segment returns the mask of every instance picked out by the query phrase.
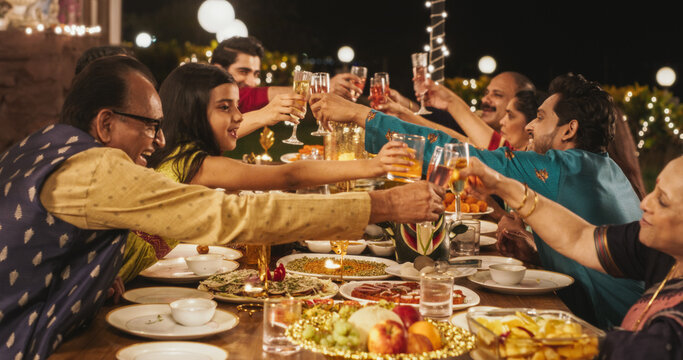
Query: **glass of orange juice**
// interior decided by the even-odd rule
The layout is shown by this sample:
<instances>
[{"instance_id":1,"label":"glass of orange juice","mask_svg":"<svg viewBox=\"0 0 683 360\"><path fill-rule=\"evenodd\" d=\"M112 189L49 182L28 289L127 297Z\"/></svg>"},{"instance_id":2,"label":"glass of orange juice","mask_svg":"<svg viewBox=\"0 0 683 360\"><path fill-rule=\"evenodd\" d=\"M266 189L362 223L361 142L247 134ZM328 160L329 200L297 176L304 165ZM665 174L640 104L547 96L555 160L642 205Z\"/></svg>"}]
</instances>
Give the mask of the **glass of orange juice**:
<instances>
[{"instance_id":1,"label":"glass of orange juice","mask_svg":"<svg viewBox=\"0 0 683 360\"><path fill-rule=\"evenodd\" d=\"M391 138L394 141L399 141L407 144L409 152L411 152L414 158L406 158L412 163L409 166L397 165L406 169L404 171L396 172L389 172L387 175L387 179L402 182L410 182L419 181L421 178L425 143L425 139L423 136L407 134L393 134Z\"/></svg>"}]
</instances>

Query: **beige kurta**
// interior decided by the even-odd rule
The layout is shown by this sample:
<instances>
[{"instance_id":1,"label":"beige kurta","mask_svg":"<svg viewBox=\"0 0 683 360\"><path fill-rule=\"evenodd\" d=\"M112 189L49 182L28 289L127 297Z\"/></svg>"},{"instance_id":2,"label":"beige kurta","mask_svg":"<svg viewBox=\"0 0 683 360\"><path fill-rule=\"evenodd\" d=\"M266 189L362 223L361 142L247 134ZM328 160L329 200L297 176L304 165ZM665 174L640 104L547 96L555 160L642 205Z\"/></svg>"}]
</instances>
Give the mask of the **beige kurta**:
<instances>
[{"instance_id":1,"label":"beige kurta","mask_svg":"<svg viewBox=\"0 0 683 360\"><path fill-rule=\"evenodd\" d=\"M361 238L370 216L370 196L366 193L346 193L329 196L321 195L270 194L241 196L229 195L202 186L180 184L154 171L135 164L123 151L111 148L93 148L71 157L45 182L40 195L41 201L47 210L55 216L76 226L87 229L110 229L115 228L134 229L187 242L210 244L234 242L247 243L281 243L307 239L354 239Z\"/></svg>"}]
</instances>

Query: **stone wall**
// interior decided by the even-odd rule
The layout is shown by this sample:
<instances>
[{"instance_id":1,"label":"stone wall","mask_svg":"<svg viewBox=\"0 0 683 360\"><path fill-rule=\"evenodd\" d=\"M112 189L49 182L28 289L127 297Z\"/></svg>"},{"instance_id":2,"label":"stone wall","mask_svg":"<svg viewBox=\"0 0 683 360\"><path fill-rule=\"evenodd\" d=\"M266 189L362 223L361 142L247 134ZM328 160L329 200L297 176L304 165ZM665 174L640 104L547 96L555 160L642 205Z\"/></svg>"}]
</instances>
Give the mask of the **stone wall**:
<instances>
[{"instance_id":1,"label":"stone wall","mask_svg":"<svg viewBox=\"0 0 683 360\"><path fill-rule=\"evenodd\" d=\"M36 32L30 35L18 30L0 31L0 153L29 134L46 125L56 122L65 96L74 75L75 64L82 52L90 47L104 44L103 35L78 37Z\"/></svg>"}]
</instances>

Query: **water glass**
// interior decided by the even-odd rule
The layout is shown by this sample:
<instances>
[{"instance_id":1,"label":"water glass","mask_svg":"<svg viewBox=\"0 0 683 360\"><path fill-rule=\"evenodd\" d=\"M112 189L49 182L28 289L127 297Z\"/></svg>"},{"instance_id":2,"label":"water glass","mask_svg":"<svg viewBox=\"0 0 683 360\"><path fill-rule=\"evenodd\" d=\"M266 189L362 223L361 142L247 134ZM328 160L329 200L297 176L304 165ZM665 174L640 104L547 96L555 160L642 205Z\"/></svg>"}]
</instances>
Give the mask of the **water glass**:
<instances>
[{"instance_id":1,"label":"water glass","mask_svg":"<svg viewBox=\"0 0 683 360\"><path fill-rule=\"evenodd\" d=\"M364 88L367 76L367 68L360 66L352 66L350 72L350 73L359 77L361 81L352 81L352 84L356 86L362 90ZM356 102L358 98L362 93L358 93L352 90L352 101Z\"/></svg>"},{"instance_id":2,"label":"water glass","mask_svg":"<svg viewBox=\"0 0 683 360\"><path fill-rule=\"evenodd\" d=\"M480 247L480 224L479 220L474 219L470 220L456 220L450 232L455 233L455 237L451 239L451 254L450 252L451 257L478 255Z\"/></svg>"},{"instance_id":3,"label":"water glass","mask_svg":"<svg viewBox=\"0 0 683 360\"><path fill-rule=\"evenodd\" d=\"M420 299L419 308L420 314L424 317L439 319L447 318L452 315L453 299L453 284L454 278L446 272L433 272L420 275Z\"/></svg>"},{"instance_id":4,"label":"water glass","mask_svg":"<svg viewBox=\"0 0 683 360\"><path fill-rule=\"evenodd\" d=\"M292 354L300 350L299 346L291 343L287 338L285 334L286 329L301 318L302 308L302 301L297 299L284 298L278 299L265 299L263 307L263 351L270 353L276 353L284 355Z\"/></svg>"},{"instance_id":5,"label":"water glass","mask_svg":"<svg viewBox=\"0 0 683 360\"><path fill-rule=\"evenodd\" d=\"M403 182L413 182L421 180L425 142L424 136L405 134L393 134L391 138L392 141L400 141L408 145L408 151L414 155L414 158L405 158L412 163L410 166L400 165L395 165L397 166L406 168L405 170L400 172L390 172L386 175L388 179Z\"/></svg>"}]
</instances>

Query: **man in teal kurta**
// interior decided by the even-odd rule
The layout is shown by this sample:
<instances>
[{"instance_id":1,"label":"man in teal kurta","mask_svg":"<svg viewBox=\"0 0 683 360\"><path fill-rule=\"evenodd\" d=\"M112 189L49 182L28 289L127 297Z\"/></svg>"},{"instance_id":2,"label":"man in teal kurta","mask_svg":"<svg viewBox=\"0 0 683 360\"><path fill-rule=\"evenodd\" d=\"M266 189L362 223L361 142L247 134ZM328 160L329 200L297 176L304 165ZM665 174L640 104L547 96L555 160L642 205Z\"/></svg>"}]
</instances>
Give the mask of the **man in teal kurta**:
<instances>
[{"instance_id":1,"label":"man in teal kurta","mask_svg":"<svg viewBox=\"0 0 683 360\"><path fill-rule=\"evenodd\" d=\"M470 146L470 155L477 157L490 167L504 175L526 183L536 192L561 204L593 224L599 225L624 223L638 220L641 215L638 198L621 169L604 153L610 133L610 123L614 122L613 104L608 94L580 76L562 76L552 82L549 97L539 109L537 118L526 127L532 139L532 151L511 151L505 147L494 151L480 150ZM561 255L548 246L538 237L534 236L541 262L545 268L572 276L577 283L559 292L561 298L575 314L603 328L619 324L628 309L643 293L643 283L630 280L618 279L582 266L576 262ZM347 121L352 120L366 127L365 145L368 152L376 153L393 132L423 135L426 139L423 174L434 148L456 140L442 132L401 121L397 118L367 109L355 108L336 111L329 100L311 106L318 119L334 120L336 115Z\"/></svg>"}]
</instances>

